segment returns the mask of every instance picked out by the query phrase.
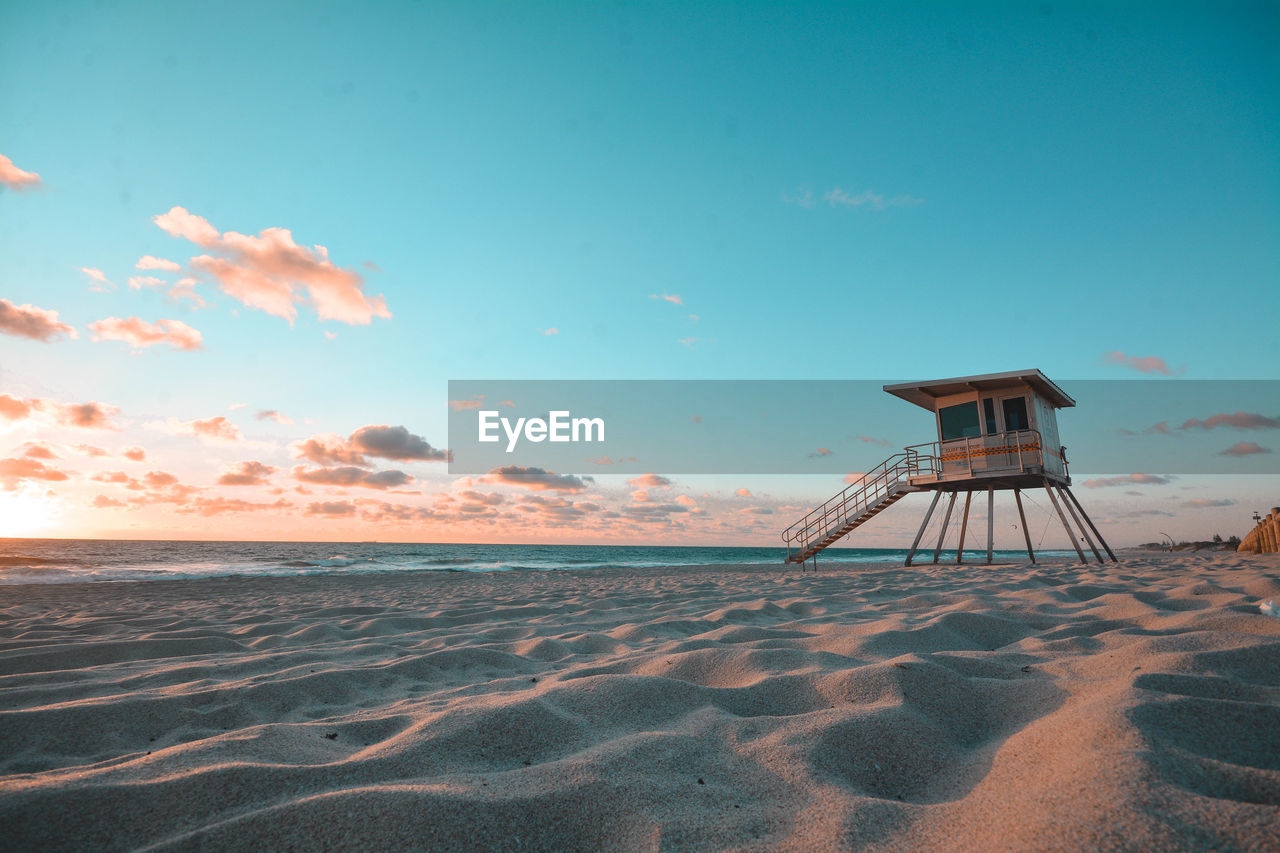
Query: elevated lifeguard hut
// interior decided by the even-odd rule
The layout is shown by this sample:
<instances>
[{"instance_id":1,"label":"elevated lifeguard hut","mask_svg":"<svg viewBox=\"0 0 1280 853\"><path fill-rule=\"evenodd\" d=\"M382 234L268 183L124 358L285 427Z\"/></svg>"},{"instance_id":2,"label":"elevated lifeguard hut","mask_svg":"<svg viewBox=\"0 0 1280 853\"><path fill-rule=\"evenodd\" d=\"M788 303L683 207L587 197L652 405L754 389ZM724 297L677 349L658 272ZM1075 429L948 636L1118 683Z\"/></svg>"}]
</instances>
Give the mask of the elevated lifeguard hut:
<instances>
[{"instance_id":1,"label":"elevated lifeguard hut","mask_svg":"<svg viewBox=\"0 0 1280 853\"><path fill-rule=\"evenodd\" d=\"M955 561L961 564L973 492L987 492L987 564L992 563L994 500L996 490L1013 490L1029 557L1036 562L1021 499L1021 490L1043 487L1082 562L1087 560L1067 516L1074 522L1099 563L1104 561L1093 538L1114 562L1116 557L1071 491L1065 447L1060 445L1056 410L1075 406L1075 401L1037 369L884 386L884 391L935 413L938 441L909 446L881 463L831 499L818 506L783 532L788 564L817 560L817 554L910 493L931 491L935 494L904 563L910 567L934 512L944 494L950 495L932 562L938 563L958 494L966 493Z\"/></svg>"}]
</instances>

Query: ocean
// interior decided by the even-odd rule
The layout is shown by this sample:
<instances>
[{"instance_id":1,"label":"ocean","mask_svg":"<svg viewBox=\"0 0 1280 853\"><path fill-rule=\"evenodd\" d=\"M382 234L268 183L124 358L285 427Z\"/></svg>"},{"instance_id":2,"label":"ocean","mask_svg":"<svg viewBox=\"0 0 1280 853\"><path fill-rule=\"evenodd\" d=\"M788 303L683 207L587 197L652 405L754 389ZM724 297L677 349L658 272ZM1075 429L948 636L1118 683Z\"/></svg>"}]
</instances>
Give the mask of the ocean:
<instances>
[{"instance_id":1,"label":"ocean","mask_svg":"<svg viewBox=\"0 0 1280 853\"><path fill-rule=\"evenodd\" d=\"M782 565L785 553L782 547L720 547L583 545L343 543L23 539L0 539L0 584L173 580L231 576L277 576L432 571L461 572L575 570L608 567L694 566L734 563ZM858 548L830 548L820 556L819 563L845 562L860 563L903 561L904 549ZM1024 561L1025 551L996 551L998 561ZM966 551L966 561L985 560L985 551ZM1045 552L1047 556L1066 555L1070 552ZM917 560L932 557L924 550Z\"/></svg>"}]
</instances>

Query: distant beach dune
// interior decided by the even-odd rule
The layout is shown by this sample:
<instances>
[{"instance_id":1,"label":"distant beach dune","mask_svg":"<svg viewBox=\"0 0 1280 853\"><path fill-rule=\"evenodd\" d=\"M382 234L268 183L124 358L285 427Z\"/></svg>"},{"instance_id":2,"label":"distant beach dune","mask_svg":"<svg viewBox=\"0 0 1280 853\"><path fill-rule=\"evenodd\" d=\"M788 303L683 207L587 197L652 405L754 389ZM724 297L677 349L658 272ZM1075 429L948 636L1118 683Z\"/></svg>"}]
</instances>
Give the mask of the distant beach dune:
<instances>
[{"instance_id":1,"label":"distant beach dune","mask_svg":"<svg viewBox=\"0 0 1280 853\"><path fill-rule=\"evenodd\" d=\"M252 578L0 587L0 845L7 850L424 848L449 850L1168 849L1275 849L1280 817L1280 619L1260 613L1259 604L1280 597L1280 561L1268 554L1127 552L1116 565L824 566L819 574L762 566Z\"/></svg>"}]
</instances>

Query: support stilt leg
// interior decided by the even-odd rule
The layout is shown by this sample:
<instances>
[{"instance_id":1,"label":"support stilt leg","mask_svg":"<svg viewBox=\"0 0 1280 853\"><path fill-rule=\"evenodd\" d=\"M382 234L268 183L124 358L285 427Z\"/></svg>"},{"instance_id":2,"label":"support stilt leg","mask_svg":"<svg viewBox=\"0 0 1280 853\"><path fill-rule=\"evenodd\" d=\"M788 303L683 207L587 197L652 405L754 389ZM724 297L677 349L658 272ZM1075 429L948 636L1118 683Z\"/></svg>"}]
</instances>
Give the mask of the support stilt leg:
<instances>
[{"instance_id":1,"label":"support stilt leg","mask_svg":"<svg viewBox=\"0 0 1280 853\"><path fill-rule=\"evenodd\" d=\"M988 486L988 512L987 516L988 522L987 558L986 562L989 566L993 561L993 544L994 522L994 486Z\"/></svg>"},{"instance_id":2,"label":"support stilt leg","mask_svg":"<svg viewBox=\"0 0 1280 853\"><path fill-rule=\"evenodd\" d=\"M1068 534L1070 540L1078 555L1081 562L1083 563L1087 562L1074 534L1067 522L1066 518L1061 508L1058 504L1051 487L1046 480L1045 488L1051 503L1056 511L1064 528Z\"/></svg>"},{"instance_id":3,"label":"support stilt leg","mask_svg":"<svg viewBox=\"0 0 1280 853\"><path fill-rule=\"evenodd\" d=\"M1023 532L1029 557L1033 566L1036 561L1027 526L1019 489L1015 489L1014 492Z\"/></svg>"},{"instance_id":4,"label":"support stilt leg","mask_svg":"<svg viewBox=\"0 0 1280 853\"><path fill-rule=\"evenodd\" d=\"M972 491L966 492L966 498L963 511L962 523L957 551L957 556L956 561L957 565L962 564L963 560L963 551L967 527L967 523L972 495Z\"/></svg>"},{"instance_id":5,"label":"support stilt leg","mask_svg":"<svg viewBox=\"0 0 1280 853\"><path fill-rule=\"evenodd\" d=\"M1058 487L1058 493L1062 503L1066 508L1070 516L1077 528L1079 528L1087 544L1100 565L1104 561L1084 526L1080 521L1074 509L1068 501L1061 487Z\"/></svg>"},{"instance_id":6,"label":"support stilt leg","mask_svg":"<svg viewBox=\"0 0 1280 853\"><path fill-rule=\"evenodd\" d=\"M944 515L944 520L939 535L933 559L933 564L938 564L945 536L954 505L957 497L957 492L952 492L950 498L946 511Z\"/></svg>"},{"instance_id":7,"label":"support stilt leg","mask_svg":"<svg viewBox=\"0 0 1280 853\"><path fill-rule=\"evenodd\" d=\"M904 563L905 566L911 566L915 554L936 506L941 496L941 491L935 491L935 495L928 510L925 515L919 530L915 538Z\"/></svg>"},{"instance_id":8,"label":"support stilt leg","mask_svg":"<svg viewBox=\"0 0 1280 853\"><path fill-rule=\"evenodd\" d=\"M1079 502L1069 488L1063 487L1062 489L1074 504L1094 534L1113 562L1118 562L1114 554Z\"/></svg>"}]
</instances>

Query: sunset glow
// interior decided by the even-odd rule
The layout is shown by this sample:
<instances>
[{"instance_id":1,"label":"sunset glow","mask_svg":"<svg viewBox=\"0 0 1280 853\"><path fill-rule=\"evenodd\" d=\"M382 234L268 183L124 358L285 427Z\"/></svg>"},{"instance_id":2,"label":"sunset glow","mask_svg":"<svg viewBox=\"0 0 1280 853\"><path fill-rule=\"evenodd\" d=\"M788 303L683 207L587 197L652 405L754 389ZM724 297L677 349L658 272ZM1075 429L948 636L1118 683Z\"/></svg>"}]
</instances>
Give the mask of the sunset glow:
<instances>
[{"instance_id":1,"label":"sunset glow","mask_svg":"<svg viewBox=\"0 0 1280 853\"><path fill-rule=\"evenodd\" d=\"M87 8L73 26L43 6L10 20L3 54L0 267L0 480L8 535L778 544L779 530L899 448L932 437L932 425L889 433L870 406L794 453L838 466L819 476L690 476L646 465L662 485L633 489L635 452L597 450L533 476L447 473L449 407L511 415L508 399L449 400L449 379L916 379L1036 367L1059 380L1274 378L1279 251L1274 139L1262 117L1275 101L1275 55L1243 21L1208 15L1153 23L1140 9L1117 9L1087 27L1033 7L1009 11L996 37L960 8L902 6L885 19L848 6L829 21L756 8L728 32L713 14L655 10L622 23L602 7L566 17L528 6L487 10L413 3L381 17L283 3L248 36L236 3L197 25L217 53L201 59L182 50L194 25L188 14ZM1196 536L1241 533L1274 489L1248 465L1279 453L1275 400L1235 399L1186 414L1220 476L1179 476L1167 470L1076 470L1080 480L1149 476L1150 480L1089 495L1120 543L1146 542L1170 525ZM810 421L808 412L760 399L746 425L760 434ZM865 545L900 545L915 521L897 512L863 530ZM1136 417L1124 428L1173 448L1191 430ZM1204 218L1187 199L1230 199ZM692 402L677 423L697 425L706 414Z\"/></svg>"},{"instance_id":2,"label":"sunset glow","mask_svg":"<svg viewBox=\"0 0 1280 853\"><path fill-rule=\"evenodd\" d=\"M0 492L0 536L11 537L38 537L61 531L62 513L60 502L51 494L37 487L27 486L11 492Z\"/></svg>"}]
</instances>

